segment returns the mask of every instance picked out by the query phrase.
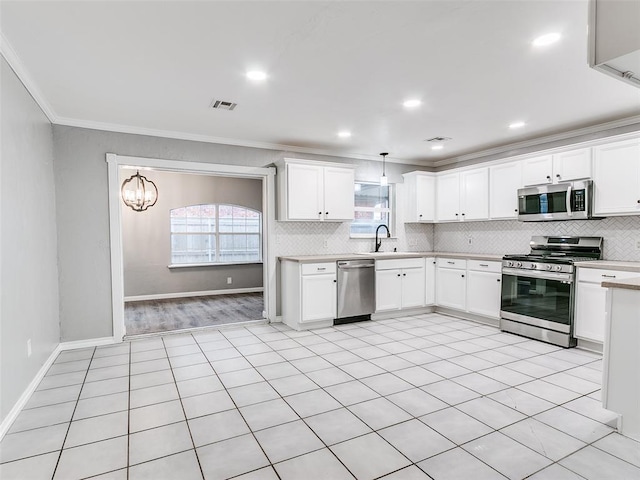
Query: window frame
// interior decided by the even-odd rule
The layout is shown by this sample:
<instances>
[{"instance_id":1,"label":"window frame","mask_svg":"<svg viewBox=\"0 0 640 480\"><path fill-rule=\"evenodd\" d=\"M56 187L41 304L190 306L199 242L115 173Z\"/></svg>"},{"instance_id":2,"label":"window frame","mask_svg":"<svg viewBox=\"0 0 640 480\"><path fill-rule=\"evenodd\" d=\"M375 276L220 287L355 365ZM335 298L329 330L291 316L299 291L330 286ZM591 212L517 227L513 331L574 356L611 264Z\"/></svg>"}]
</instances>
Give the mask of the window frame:
<instances>
[{"instance_id":1,"label":"window frame","mask_svg":"<svg viewBox=\"0 0 640 480\"><path fill-rule=\"evenodd\" d=\"M390 231L391 238L396 238L396 188L395 184L390 183L387 185L389 194L388 195L389 207L377 209L374 207L362 207L354 206L354 220L350 224L349 238L356 239L370 239L375 238L375 233L353 233L352 228L355 222L355 213L360 212L374 212L378 211L389 214L389 223L388 227ZM356 180L354 183L354 198L356 194L355 185L374 185L379 186L379 182L365 181L360 181Z\"/></svg>"},{"instance_id":2,"label":"window frame","mask_svg":"<svg viewBox=\"0 0 640 480\"><path fill-rule=\"evenodd\" d=\"M208 204L203 204L187 205L169 210L170 263L167 268L182 268L206 266L219 266L257 264L263 264L263 214L261 211L241 205L222 203L212 203ZM182 236L186 237L191 236L210 236L214 238L215 244L215 256L216 260L220 259L221 237L232 237L235 235L253 236L258 238L258 258L246 261L214 261L183 263L173 263L174 257L173 241L174 235ZM174 232L171 220L171 212L184 208L195 207L198 206L209 206L215 208L215 226L212 231L202 232ZM258 213L258 232L220 232L220 207L238 208L253 212Z\"/></svg>"}]
</instances>

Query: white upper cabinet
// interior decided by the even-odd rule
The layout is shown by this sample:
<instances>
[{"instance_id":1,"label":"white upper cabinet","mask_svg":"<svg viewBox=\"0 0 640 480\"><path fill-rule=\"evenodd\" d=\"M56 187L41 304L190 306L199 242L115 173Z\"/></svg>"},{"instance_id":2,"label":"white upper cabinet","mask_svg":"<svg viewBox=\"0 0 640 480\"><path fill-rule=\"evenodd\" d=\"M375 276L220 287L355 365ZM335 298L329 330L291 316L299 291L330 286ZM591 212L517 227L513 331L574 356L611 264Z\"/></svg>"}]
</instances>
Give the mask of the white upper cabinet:
<instances>
[{"instance_id":1,"label":"white upper cabinet","mask_svg":"<svg viewBox=\"0 0 640 480\"><path fill-rule=\"evenodd\" d=\"M489 193L488 168L481 168L472 170L461 172L460 177L460 203L462 220L485 220L489 218Z\"/></svg>"},{"instance_id":2,"label":"white upper cabinet","mask_svg":"<svg viewBox=\"0 0 640 480\"><path fill-rule=\"evenodd\" d=\"M452 174L446 174L438 175L436 182L436 218L439 222L450 221L460 221L460 176L458 172Z\"/></svg>"},{"instance_id":3,"label":"white upper cabinet","mask_svg":"<svg viewBox=\"0 0 640 480\"><path fill-rule=\"evenodd\" d=\"M640 214L640 139L633 139L594 147L594 184L595 196L594 214L603 216L610 215Z\"/></svg>"},{"instance_id":4,"label":"white upper cabinet","mask_svg":"<svg viewBox=\"0 0 640 480\"><path fill-rule=\"evenodd\" d=\"M521 162L512 162L493 166L489 168L489 190L490 194L489 207L489 217L492 219L516 219L518 215L518 203L517 190L522 187L522 166Z\"/></svg>"},{"instance_id":5,"label":"white upper cabinet","mask_svg":"<svg viewBox=\"0 0 640 480\"><path fill-rule=\"evenodd\" d=\"M486 220L489 216L489 193L488 168L481 168L457 173L438 175L436 183L436 217L438 221Z\"/></svg>"},{"instance_id":6,"label":"white upper cabinet","mask_svg":"<svg viewBox=\"0 0 640 480\"><path fill-rule=\"evenodd\" d=\"M279 187L279 220L334 221L351 221L354 217L354 189L355 179L354 168L338 166L325 163L285 159L283 167L280 172Z\"/></svg>"},{"instance_id":7,"label":"white upper cabinet","mask_svg":"<svg viewBox=\"0 0 640 480\"><path fill-rule=\"evenodd\" d=\"M412 172L403 175L406 186L407 223L425 222L427 223L435 221L435 202L436 180L434 174L423 172Z\"/></svg>"},{"instance_id":8,"label":"white upper cabinet","mask_svg":"<svg viewBox=\"0 0 640 480\"><path fill-rule=\"evenodd\" d=\"M558 183L591 178L591 148L583 148L551 155L546 155L525 159L522 165L523 170L522 175L524 186Z\"/></svg>"}]
</instances>

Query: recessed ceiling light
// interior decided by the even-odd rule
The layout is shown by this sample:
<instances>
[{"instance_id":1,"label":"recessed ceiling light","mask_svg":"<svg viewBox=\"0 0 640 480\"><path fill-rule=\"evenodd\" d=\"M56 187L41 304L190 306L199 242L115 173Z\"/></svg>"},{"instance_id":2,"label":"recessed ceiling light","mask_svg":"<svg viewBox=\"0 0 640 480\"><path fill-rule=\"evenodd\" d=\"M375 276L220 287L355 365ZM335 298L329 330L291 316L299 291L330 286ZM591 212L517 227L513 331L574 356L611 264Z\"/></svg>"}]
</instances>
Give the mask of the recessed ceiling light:
<instances>
[{"instance_id":1,"label":"recessed ceiling light","mask_svg":"<svg viewBox=\"0 0 640 480\"><path fill-rule=\"evenodd\" d=\"M508 127L511 129L518 129L523 127L527 124L525 122L519 121L517 122L511 123Z\"/></svg>"},{"instance_id":2,"label":"recessed ceiling light","mask_svg":"<svg viewBox=\"0 0 640 480\"><path fill-rule=\"evenodd\" d=\"M532 45L538 47L547 46L557 42L561 37L560 33L554 33L549 33L538 37L533 40Z\"/></svg>"},{"instance_id":3,"label":"recessed ceiling light","mask_svg":"<svg viewBox=\"0 0 640 480\"><path fill-rule=\"evenodd\" d=\"M422 104L421 100L417 99L411 99L404 102L403 101L403 106L406 108L415 108L421 105Z\"/></svg>"},{"instance_id":4,"label":"recessed ceiling light","mask_svg":"<svg viewBox=\"0 0 640 480\"><path fill-rule=\"evenodd\" d=\"M440 150L444 148L444 145L434 145L430 148L433 150Z\"/></svg>"},{"instance_id":5,"label":"recessed ceiling light","mask_svg":"<svg viewBox=\"0 0 640 480\"><path fill-rule=\"evenodd\" d=\"M341 131L336 135L341 138L348 138L352 135L350 131Z\"/></svg>"},{"instance_id":6,"label":"recessed ceiling light","mask_svg":"<svg viewBox=\"0 0 640 480\"><path fill-rule=\"evenodd\" d=\"M247 78L251 80L257 81L261 81L266 80L267 76L266 72L255 70L254 71L250 71L246 73Z\"/></svg>"}]
</instances>

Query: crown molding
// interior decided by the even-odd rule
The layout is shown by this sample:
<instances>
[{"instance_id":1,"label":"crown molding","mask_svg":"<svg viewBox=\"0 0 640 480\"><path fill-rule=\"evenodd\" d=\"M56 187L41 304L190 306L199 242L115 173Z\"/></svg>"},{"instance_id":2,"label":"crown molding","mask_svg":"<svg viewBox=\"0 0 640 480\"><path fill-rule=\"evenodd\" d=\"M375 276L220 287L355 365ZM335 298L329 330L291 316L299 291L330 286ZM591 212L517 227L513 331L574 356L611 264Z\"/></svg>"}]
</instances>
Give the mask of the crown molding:
<instances>
[{"instance_id":1,"label":"crown molding","mask_svg":"<svg viewBox=\"0 0 640 480\"><path fill-rule=\"evenodd\" d=\"M51 106L47 101L35 82L19 58L17 54L2 32L0 30L0 53L14 72L39 107L51 123L56 123L57 117Z\"/></svg>"},{"instance_id":2,"label":"crown molding","mask_svg":"<svg viewBox=\"0 0 640 480\"><path fill-rule=\"evenodd\" d=\"M533 139L515 143L512 143L489 149L474 152L469 154L448 158L431 163L429 166L436 167L441 167L464 162L472 161L499 154L538 146L542 147L550 143L566 140L573 138L600 133L615 129L637 124L640 131L640 115L637 115L612 121L550 135L539 137Z\"/></svg>"}]
</instances>

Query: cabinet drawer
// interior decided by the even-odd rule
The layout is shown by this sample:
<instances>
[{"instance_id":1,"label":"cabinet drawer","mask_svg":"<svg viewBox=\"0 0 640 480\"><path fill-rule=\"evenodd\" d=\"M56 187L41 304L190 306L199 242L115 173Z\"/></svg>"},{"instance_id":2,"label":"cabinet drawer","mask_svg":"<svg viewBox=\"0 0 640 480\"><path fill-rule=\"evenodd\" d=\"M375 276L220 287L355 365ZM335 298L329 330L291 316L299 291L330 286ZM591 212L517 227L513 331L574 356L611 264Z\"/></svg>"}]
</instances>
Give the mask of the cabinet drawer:
<instances>
[{"instance_id":1,"label":"cabinet drawer","mask_svg":"<svg viewBox=\"0 0 640 480\"><path fill-rule=\"evenodd\" d=\"M334 262L330 263L316 263L302 264L301 269L302 275L310 275L321 274L336 273L336 263Z\"/></svg>"},{"instance_id":2,"label":"cabinet drawer","mask_svg":"<svg viewBox=\"0 0 640 480\"><path fill-rule=\"evenodd\" d=\"M464 269L466 269L467 265L467 261L463 259L439 258L437 260L437 266L441 268Z\"/></svg>"},{"instance_id":3,"label":"cabinet drawer","mask_svg":"<svg viewBox=\"0 0 640 480\"><path fill-rule=\"evenodd\" d=\"M469 270L480 271L484 271L497 273L501 273L502 266L501 262L489 261L468 260L467 265Z\"/></svg>"},{"instance_id":4,"label":"cabinet drawer","mask_svg":"<svg viewBox=\"0 0 640 480\"><path fill-rule=\"evenodd\" d=\"M615 280L635 278L640 278L640 272L633 272L617 270L582 268L578 267L578 281L598 283L609 280Z\"/></svg>"},{"instance_id":5,"label":"cabinet drawer","mask_svg":"<svg viewBox=\"0 0 640 480\"><path fill-rule=\"evenodd\" d=\"M376 270L404 269L405 268L417 268L424 267L425 263L425 259L421 257L419 258L388 259L376 260L375 265Z\"/></svg>"}]
</instances>

